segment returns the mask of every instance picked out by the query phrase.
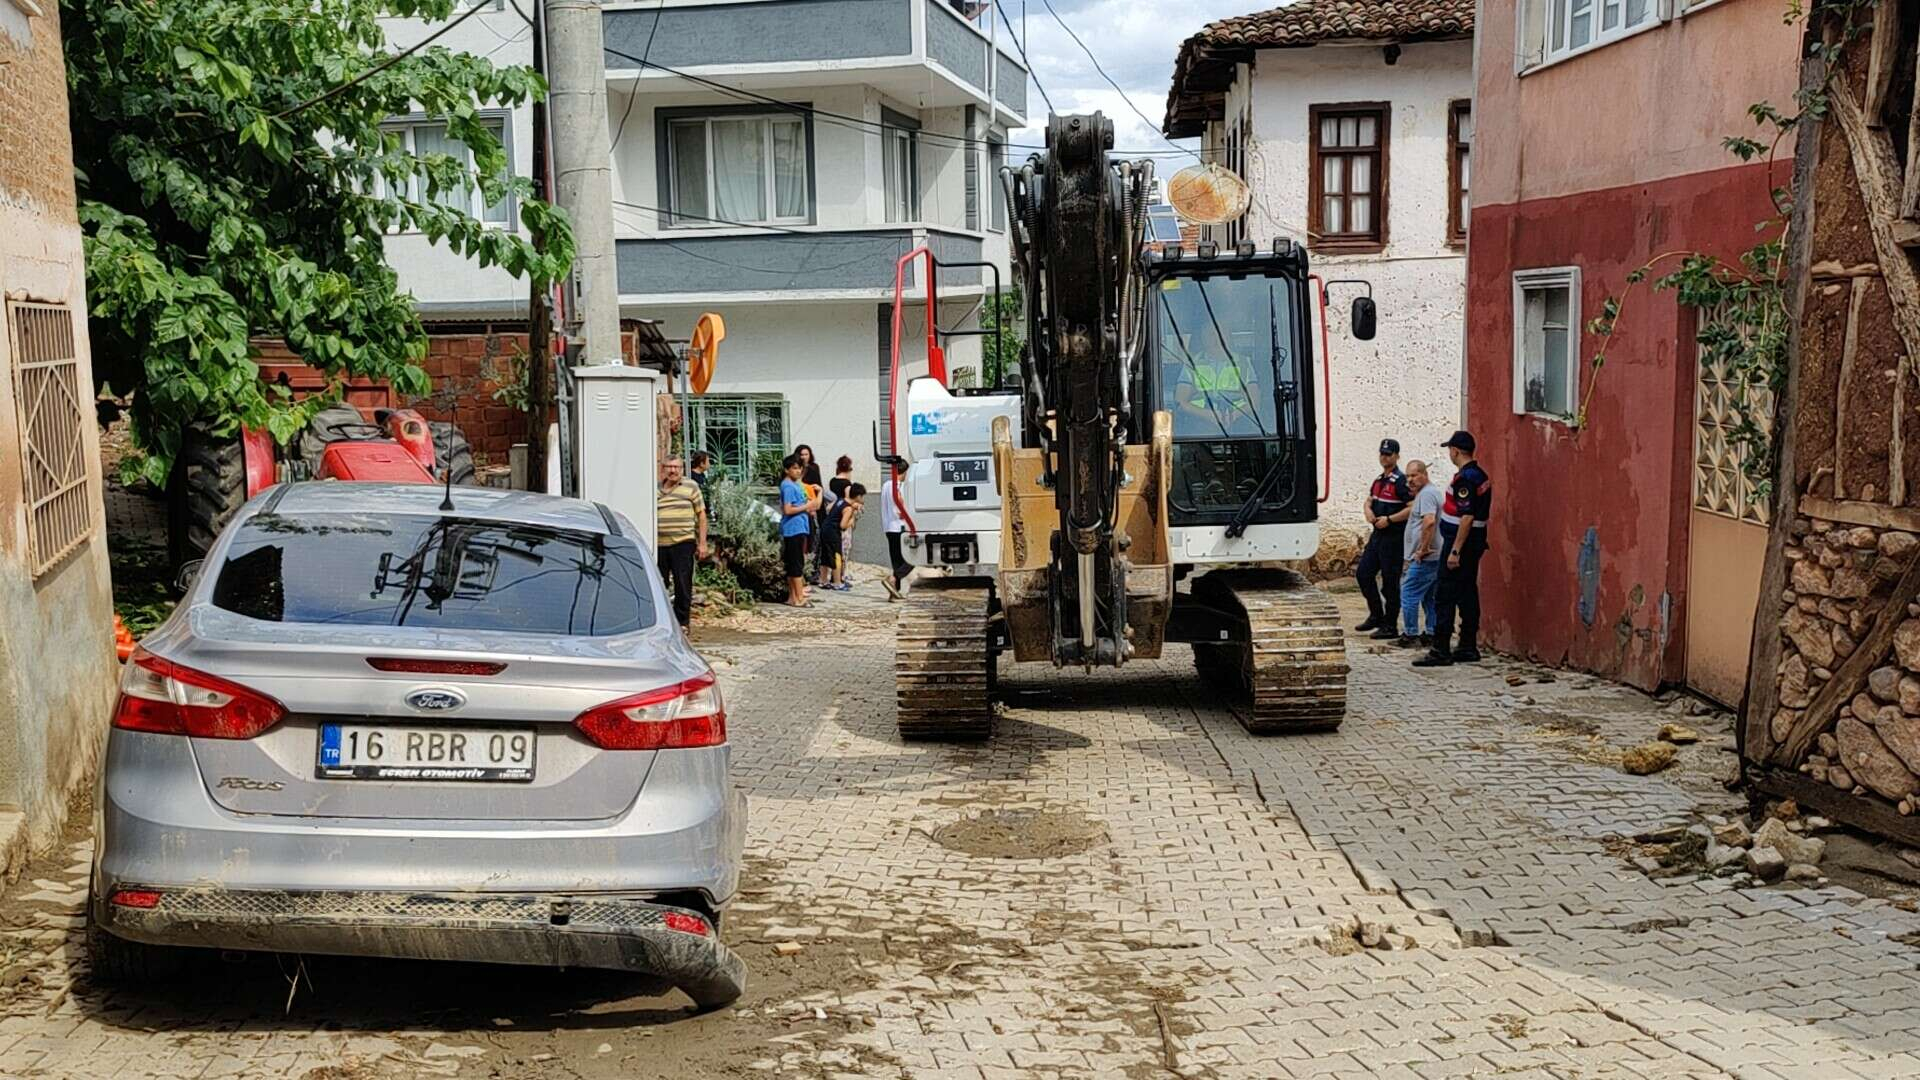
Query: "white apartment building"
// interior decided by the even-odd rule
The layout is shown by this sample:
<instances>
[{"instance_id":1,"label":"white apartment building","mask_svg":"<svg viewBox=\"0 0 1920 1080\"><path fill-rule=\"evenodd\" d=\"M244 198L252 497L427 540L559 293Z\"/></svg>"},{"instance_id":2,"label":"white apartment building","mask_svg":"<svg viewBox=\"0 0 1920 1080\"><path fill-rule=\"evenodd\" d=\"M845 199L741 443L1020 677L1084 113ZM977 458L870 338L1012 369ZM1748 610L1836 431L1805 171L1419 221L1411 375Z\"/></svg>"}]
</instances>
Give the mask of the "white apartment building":
<instances>
[{"instance_id":1,"label":"white apartment building","mask_svg":"<svg viewBox=\"0 0 1920 1080\"><path fill-rule=\"evenodd\" d=\"M896 261L922 246L946 264L991 262L1007 285L1006 209L997 174L1008 155L1006 132L1025 124L1028 75L1001 15L989 4L928 0L643 0L607 3L603 17L622 317L659 319L668 338L685 337L702 311L719 312L729 328L713 385L691 408L692 445L708 448L729 470L761 470L799 442L827 461L848 453L862 478L877 482L873 432L886 390ZM390 257L425 315L460 335L525 325L526 285L405 235L389 240ZM531 34L515 8L501 0L440 40L502 62L531 63ZM978 306L992 288L992 271L955 265L938 275L939 323L946 329L974 326ZM532 168L531 109L501 110L499 117L517 168ZM978 373L979 341L957 336L946 345L950 373ZM904 315L905 359L924 363L924 302ZM395 118L425 149L442 130ZM389 32L401 44L431 31L419 24L396 23ZM475 207L517 228L514 206ZM924 301L924 284L915 273L906 295Z\"/></svg>"},{"instance_id":2,"label":"white apartment building","mask_svg":"<svg viewBox=\"0 0 1920 1080\"><path fill-rule=\"evenodd\" d=\"M1397 438L1406 458L1437 462L1436 478L1452 473L1440 445L1462 418L1467 213L1473 96L1473 4L1452 0L1394 5L1352 5L1329 0L1302 0L1289 6L1212 23L1182 45L1170 93L1166 129L1171 137L1201 137L1209 160L1218 161L1248 181L1253 195L1250 213L1230 225L1202 230L1202 240L1267 243L1282 235L1307 244L1313 271L1331 283L1331 403L1332 480L1322 520L1361 526L1364 492L1379 469L1377 454L1382 438ZM1363 289L1353 279L1369 282L1381 314L1375 341L1353 340L1344 317L1347 303Z\"/></svg>"}]
</instances>

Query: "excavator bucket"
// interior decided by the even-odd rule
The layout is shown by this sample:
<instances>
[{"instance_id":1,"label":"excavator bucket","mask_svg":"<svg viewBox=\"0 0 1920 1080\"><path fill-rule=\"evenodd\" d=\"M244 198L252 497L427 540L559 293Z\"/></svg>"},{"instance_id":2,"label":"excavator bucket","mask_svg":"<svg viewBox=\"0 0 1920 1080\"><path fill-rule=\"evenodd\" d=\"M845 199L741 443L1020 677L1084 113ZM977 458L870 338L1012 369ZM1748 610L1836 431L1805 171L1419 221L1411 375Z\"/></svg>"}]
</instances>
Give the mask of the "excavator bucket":
<instances>
[{"instance_id":1,"label":"excavator bucket","mask_svg":"<svg viewBox=\"0 0 1920 1080\"><path fill-rule=\"evenodd\" d=\"M992 439L996 481L1002 501L999 594L1016 660L1021 661L1052 660L1054 641L1050 603L1052 543L1060 519L1054 490L1045 483L1046 469L1042 449L1015 447L1008 417L993 420ZM1127 651L1123 659L1159 657L1173 598L1173 573L1166 503L1171 479L1171 415L1164 411L1154 413L1150 442L1126 446L1124 477L1118 496L1114 532L1122 547L1115 565L1124 569L1127 600Z\"/></svg>"}]
</instances>

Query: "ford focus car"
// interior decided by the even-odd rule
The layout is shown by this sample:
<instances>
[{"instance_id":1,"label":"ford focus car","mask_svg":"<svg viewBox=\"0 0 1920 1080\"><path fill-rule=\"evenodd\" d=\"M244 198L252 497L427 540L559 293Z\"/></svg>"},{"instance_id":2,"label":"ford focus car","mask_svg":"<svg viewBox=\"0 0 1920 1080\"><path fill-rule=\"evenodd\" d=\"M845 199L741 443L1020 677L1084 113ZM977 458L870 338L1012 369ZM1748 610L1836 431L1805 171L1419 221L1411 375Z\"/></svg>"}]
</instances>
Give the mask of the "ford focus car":
<instances>
[{"instance_id":1,"label":"ford focus car","mask_svg":"<svg viewBox=\"0 0 1920 1080\"><path fill-rule=\"evenodd\" d=\"M718 938L719 916L737 888L746 808L730 781L725 709L713 674L670 617L651 552L623 517L591 502L483 488L455 488L445 510L439 486L312 483L275 486L244 506L210 550L177 610L127 662L109 739L98 804L87 939L97 980L149 979L192 947L623 969L666 978L706 1008L735 999L744 989L744 965Z\"/></svg>"}]
</instances>

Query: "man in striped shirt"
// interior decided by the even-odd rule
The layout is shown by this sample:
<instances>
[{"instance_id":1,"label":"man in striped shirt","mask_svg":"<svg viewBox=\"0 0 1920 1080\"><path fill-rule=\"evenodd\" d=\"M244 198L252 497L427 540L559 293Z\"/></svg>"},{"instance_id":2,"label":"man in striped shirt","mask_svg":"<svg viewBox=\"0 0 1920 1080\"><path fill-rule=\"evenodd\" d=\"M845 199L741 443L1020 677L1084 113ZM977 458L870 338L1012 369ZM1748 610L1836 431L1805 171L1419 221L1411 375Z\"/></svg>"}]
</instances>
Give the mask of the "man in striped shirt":
<instances>
[{"instance_id":1,"label":"man in striped shirt","mask_svg":"<svg viewBox=\"0 0 1920 1080\"><path fill-rule=\"evenodd\" d=\"M695 563L707 556L707 517L703 494L698 485L682 476L682 460L675 458L665 461L657 498L657 556L663 574L672 585L674 613L683 630L690 622Z\"/></svg>"}]
</instances>

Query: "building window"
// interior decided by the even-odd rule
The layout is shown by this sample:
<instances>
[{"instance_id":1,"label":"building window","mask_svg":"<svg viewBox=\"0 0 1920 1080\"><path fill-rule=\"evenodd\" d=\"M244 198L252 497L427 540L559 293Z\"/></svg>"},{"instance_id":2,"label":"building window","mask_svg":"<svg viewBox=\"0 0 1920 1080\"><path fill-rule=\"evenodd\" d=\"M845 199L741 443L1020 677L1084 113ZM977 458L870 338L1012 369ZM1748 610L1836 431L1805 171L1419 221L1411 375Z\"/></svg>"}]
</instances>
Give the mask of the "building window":
<instances>
[{"instance_id":1,"label":"building window","mask_svg":"<svg viewBox=\"0 0 1920 1080\"><path fill-rule=\"evenodd\" d=\"M6 306L14 364L14 395L24 489L29 559L34 577L41 576L89 539L94 527L93 502L83 434L94 421L90 402L82 397L71 308L61 305L15 302Z\"/></svg>"},{"instance_id":2,"label":"building window","mask_svg":"<svg viewBox=\"0 0 1920 1080\"><path fill-rule=\"evenodd\" d=\"M431 202L470 214L489 224L511 227L513 219L513 209L510 196L486 205L477 184L463 192L442 191L429 199L425 178L415 175L408 178L406 191L400 195L410 202ZM420 121L386 124L383 130L398 135L403 150L413 157L423 158L431 154L443 154L453 157L471 174L474 167L471 151L466 145L451 136L445 123ZM483 118L482 123L507 148L509 161L512 157L505 116ZM377 178L374 190L378 196L385 197L389 189L384 178Z\"/></svg>"},{"instance_id":3,"label":"building window","mask_svg":"<svg viewBox=\"0 0 1920 1080\"><path fill-rule=\"evenodd\" d=\"M1312 163L1309 224L1316 248L1337 251L1378 251L1385 245L1387 204L1386 178L1389 108L1385 102L1311 107L1310 118Z\"/></svg>"},{"instance_id":4,"label":"building window","mask_svg":"<svg viewBox=\"0 0 1920 1080\"><path fill-rule=\"evenodd\" d=\"M777 484L781 463L789 447L788 402L782 395L704 394L689 399L687 423L693 448L708 451L719 476L769 489Z\"/></svg>"},{"instance_id":5,"label":"building window","mask_svg":"<svg viewBox=\"0 0 1920 1080\"><path fill-rule=\"evenodd\" d=\"M1519 5L1520 65L1522 69L1559 59L1617 40L1658 21L1659 17L1654 0L1525 0Z\"/></svg>"},{"instance_id":6,"label":"building window","mask_svg":"<svg viewBox=\"0 0 1920 1080\"><path fill-rule=\"evenodd\" d=\"M1449 209L1448 240L1453 243L1466 242L1470 211L1469 182L1470 152L1473 134L1473 123L1471 103L1467 101L1456 101L1451 104L1449 124Z\"/></svg>"},{"instance_id":7,"label":"building window","mask_svg":"<svg viewBox=\"0 0 1920 1080\"><path fill-rule=\"evenodd\" d=\"M1575 416L1579 389L1579 303L1581 274L1577 267L1521 271L1514 274L1515 336L1514 411L1568 420Z\"/></svg>"},{"instance_id":8,"label":"building window","mask_svg":"<svg viewBox=\"0 0 1920 1080\"><path fill-rule=\"evenodd\" d=\"M883 162L885 221L897 223L917 221L920 215L918 160L919 133L917 122L883 108L881 134Z\"/></svg>"},{"instance_id":9,"label":"building window","mask_svg":"<svg viewBox=\"0 0 1920 1080\"><path fill-rule=\"evenodd\" d=\"M706 227L729 224L806 223L812 218L809 135L803 117L791 115L729 115L671 118L666 123L666 162L669 226Z\"/></svg>"}]
</instances>

